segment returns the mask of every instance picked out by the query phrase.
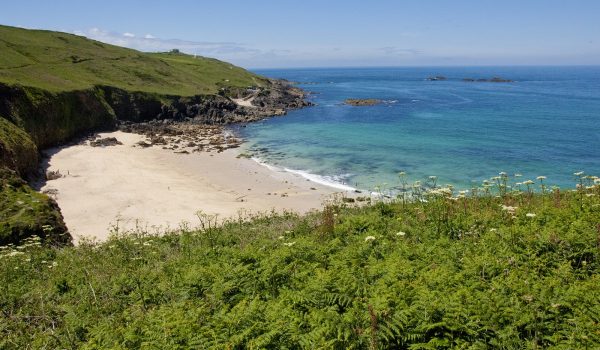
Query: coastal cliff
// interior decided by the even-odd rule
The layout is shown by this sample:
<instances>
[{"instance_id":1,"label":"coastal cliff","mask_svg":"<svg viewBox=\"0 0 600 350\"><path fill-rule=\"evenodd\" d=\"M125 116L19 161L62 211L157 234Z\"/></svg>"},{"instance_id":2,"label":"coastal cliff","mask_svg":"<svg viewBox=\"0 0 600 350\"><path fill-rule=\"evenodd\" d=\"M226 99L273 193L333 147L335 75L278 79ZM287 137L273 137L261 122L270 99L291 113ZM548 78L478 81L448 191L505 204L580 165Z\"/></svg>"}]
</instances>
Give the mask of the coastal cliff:
<instances>
[{"instance_id":1,"label":"coastal cliff","mask_svg":"<svg viewBox=\"0 0 600 350\"><path fill-rule=\"evenodd\" d=\"M56 203L46 195L37 193L24 181L39 177L40 150L64 144L75 138L94 132L114 130L122 123L141 123L151 121L186 121L200 124L221 125L251 122L273 116L284 115L287 110L309 105L304 92L285 82L265 78L218 60L187 55L176 52L151 54L109 45L66 33L31 30L0 26L0 47L6 55L0 61L0 171L2 199L0 203L0 244L15 243L34 234L55 244L69 244L71 240Z\"/></svg>"}]
</instances>

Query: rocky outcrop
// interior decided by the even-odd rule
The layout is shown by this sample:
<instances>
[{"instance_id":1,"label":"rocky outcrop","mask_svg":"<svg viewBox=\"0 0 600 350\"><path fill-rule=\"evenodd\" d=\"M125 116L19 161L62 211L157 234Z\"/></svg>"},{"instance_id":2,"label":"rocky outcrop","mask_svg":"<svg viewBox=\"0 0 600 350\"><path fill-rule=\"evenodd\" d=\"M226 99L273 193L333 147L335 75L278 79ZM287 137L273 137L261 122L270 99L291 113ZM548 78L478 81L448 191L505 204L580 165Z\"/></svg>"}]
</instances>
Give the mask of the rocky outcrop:
<instances>
[{"instance_id":1,"label":"rocky outcrop","mask_svg":"<svg viewBox=\"0 0 600 350\"><path fill-rule=\"evenodd\" d=\"M345 104L353 106L371 106L376 105L382 102L381 100L377 99L369 98L371 99L347 99L344 101L344 105Z\"/></svg>"},{"instance_id":2,"label":"rocky outcrop","mask_svg":"<svg viewBox=\"0 0 600 350\"><path fill-rule=\"evenodd\" d=\"M106 138L98 138L91 141L90 142L90 146L93 147L103 147L121 145L123 144L119 140L114 137L108 137Z\"/></svg>"}]
</instances>

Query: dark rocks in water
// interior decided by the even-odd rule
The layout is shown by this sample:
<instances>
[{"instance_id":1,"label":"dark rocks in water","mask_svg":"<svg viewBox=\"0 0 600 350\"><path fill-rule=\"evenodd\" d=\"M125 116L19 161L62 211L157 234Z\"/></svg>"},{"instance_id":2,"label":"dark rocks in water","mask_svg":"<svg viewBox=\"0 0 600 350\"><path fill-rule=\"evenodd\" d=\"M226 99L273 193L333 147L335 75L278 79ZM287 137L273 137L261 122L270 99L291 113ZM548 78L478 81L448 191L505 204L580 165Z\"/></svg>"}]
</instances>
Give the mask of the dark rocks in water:
<instances>
[{"instance_id":1,"label":"dark rocks in water","mask_svg":"<svg viewBox=\"0 0 600 350\"><path fill-rule=\"evenodd\" d=\"M487 80L490 82L498 82L502 83L509 82L513 82L513 80L500 78L501 77L492 77L494 78Z\"/></svg>"},{"instance_id":2,"label":"dark rocks in water","mask_svg":"<svg viewBox=\"0 0 600 350\"><path fill-rule=\"evenodd\" d=\"M90 142L90 146L95 147L104 147L109 146L122 145L123 144L114 137L109 137L107 138L102 138L91 141Z\"/></svg>"},{"instance_id":3,"label":"dark rocks in water","mask_svg":"<svg viewBox=\"0 0 600 350\"><path fill-rule=\"evenodd\" d=\"M382 102L381 100L377 99L369 98L371 99L347 99L344 101L344 105L345 104L353 106L371 106L376 105Z\"/></svg>"},{"instance_id":4,"label":"dark rocks in water","mask_svg":"<svg viewBox=\"0 0 600 350\"><path fill-rule=\"evenodd\" d=\"M471 78L463 78L462 81L465 82L475 82L475 79Z\"/></svg>"},{"instance_id":5,"label":"dark rocks in water","mask_svg":"<svg viewBox=\"0 0 600 350\"><path fill-rule=\"evenodd\" d=\"M431 76L433 77L428 77L427 80L430 81L444 81L448 79L444 76Z\"/></svg>"}]
</instances>

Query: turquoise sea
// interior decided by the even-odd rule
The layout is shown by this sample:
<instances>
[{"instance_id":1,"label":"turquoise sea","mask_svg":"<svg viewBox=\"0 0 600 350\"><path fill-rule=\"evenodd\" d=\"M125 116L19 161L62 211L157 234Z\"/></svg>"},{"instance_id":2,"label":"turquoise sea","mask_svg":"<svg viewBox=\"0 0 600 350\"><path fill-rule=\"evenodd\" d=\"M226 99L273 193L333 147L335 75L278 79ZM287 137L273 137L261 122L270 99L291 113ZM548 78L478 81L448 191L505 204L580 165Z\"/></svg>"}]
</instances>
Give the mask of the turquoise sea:
<instances>
[{"instance_id":1,"label":"turquoise sea","mask_svg":"<svg viewBox=\"0 0 600 350\"><path fill-rule=\"evenodd\" d=\"M310 99L316 106L290 112L285 116L251 124L237 130L247 141L245 147L259 160L273 166L297 172L314 180L346 185L362 189L373 189L376 185L391 188L399 184L398 173L405 170L410 181L423 180L432 175L438 176L438 183L467 188L501 172L524 174L522 180L546 175L548 184L569 188L574 187L574 172L583 171L587 174L600 175L600 67L429 67L425 68L344 68L261 70L255 72L271 77L289 79L312 93ZM342 104L346 98L376 98L384 101L377 106L357 107ZM500 77L515 81L510 83L466 82L462 78L487 78ZM445 81L427 81L429 76L445 76Z\"/></svg>"}]
</instances>

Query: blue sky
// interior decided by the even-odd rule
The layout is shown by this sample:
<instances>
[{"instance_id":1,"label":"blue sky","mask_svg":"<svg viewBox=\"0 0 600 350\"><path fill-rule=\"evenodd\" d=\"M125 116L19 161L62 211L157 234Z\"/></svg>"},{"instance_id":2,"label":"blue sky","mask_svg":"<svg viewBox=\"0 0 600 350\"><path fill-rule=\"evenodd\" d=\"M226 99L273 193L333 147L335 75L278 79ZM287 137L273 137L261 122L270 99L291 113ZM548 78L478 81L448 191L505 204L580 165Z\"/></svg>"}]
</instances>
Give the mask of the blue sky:
<instances>
[{"instance_id":1,"label":"blue sky","mask_svg":"<svg viewBox=\"0 0 600 350\"><path fill-rule=\"evenodd\" d=\"M193 1L176 0L164 1L61 0L47 1L21 0L2 2L0 14L0 24L65 31L87 36L98 40L147 51L161 51L176 47L187 52L220 58L248 68L336 66L416 66L441 65L600 65L600 0L389 0L355 1L321 0L238 1L230 0Z\"/></svg>"}]
</instances>

